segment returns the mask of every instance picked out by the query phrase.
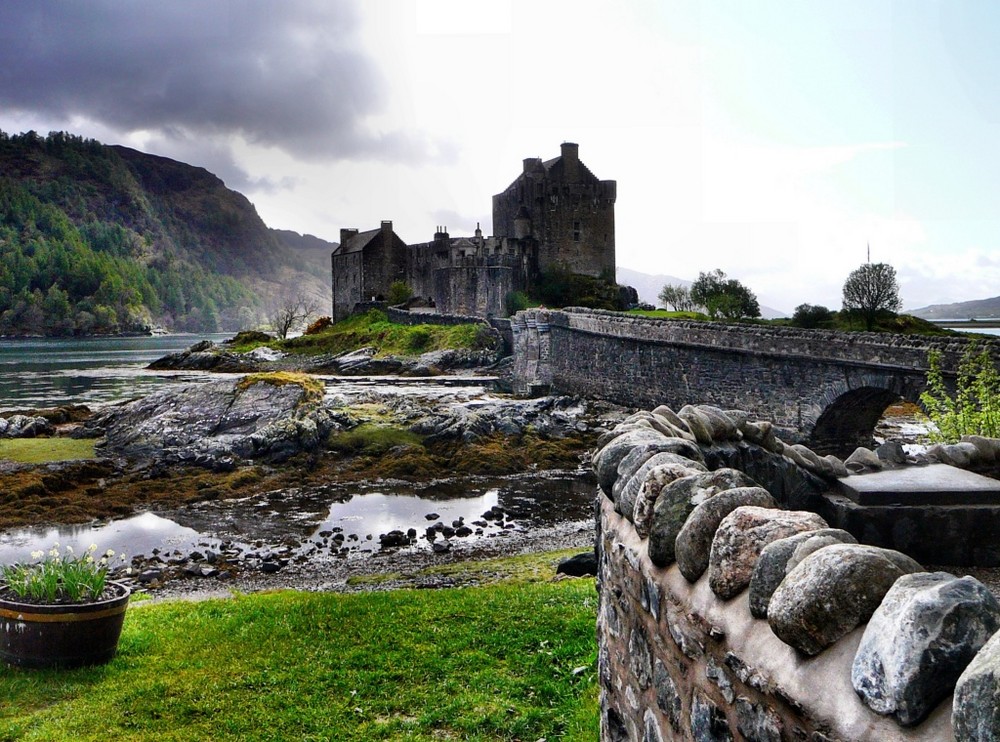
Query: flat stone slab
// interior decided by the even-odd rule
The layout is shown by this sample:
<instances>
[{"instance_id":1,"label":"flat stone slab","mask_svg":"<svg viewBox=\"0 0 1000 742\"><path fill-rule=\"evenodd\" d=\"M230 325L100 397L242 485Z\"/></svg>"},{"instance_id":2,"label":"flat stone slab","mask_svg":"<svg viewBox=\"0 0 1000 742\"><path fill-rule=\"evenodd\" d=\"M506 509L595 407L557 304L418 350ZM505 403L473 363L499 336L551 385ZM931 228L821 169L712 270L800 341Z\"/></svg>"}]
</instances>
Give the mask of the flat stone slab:
<instances>
[{"instance_id":1,"label":"flat stone slab","mask_svg":"<svg viewBox=\"0 0 1000 742\"><path fill-rule=\"evenodd\" d=\"M866 506L905 505L1000 505L1000 481L942 463L925 466L911 466L860 475L854 475L839 479L836 484L839 492L858 504Z\"/></svg>"}]
</instances>

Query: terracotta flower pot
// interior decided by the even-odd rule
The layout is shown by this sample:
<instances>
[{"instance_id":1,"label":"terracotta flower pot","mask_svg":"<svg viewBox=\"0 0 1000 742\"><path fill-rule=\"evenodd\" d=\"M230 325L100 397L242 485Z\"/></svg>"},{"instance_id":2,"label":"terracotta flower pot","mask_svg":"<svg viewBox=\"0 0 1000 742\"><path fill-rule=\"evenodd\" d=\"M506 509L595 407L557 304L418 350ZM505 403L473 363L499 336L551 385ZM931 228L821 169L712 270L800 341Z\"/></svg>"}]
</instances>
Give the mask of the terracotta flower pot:
<instances>
[{"instance_id":1,"label":"terracotta flower pot","mask_svg":"<svg viewBox=\"0 0 1000 742\"><path fill-rule=\"evenodd\" d=\"M115 593L112 597L89 603L34 605L3 597L4 591L0 587L0 660L11 665L30 668L69 667L107 663L115 654L131 590L123 584L110 581L106 584Z\"/></svg>"}]
</instances>

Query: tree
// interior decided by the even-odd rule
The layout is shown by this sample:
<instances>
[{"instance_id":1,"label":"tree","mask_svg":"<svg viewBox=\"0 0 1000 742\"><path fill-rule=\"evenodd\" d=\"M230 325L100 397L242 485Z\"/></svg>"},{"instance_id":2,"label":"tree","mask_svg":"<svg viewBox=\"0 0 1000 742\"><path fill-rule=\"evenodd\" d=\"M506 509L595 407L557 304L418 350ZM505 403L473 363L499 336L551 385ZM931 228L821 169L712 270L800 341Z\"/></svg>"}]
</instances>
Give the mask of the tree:
<instances>
[{"instance_id":1,"label":"tree","mask_svg":"<svg viewBox=\"0 0 1000 742\"><path fill-rule=\"evenodd\" d=\"M799 305L795 310L791 322L792 326L803 328L810 328L827 327L832 326L835 318L833 312L825 306L806 304Z\"/></svg>"},{"instance_id":2,"label":"tree","mask_svg":"<svg viewBox=\"0 0 1000 742\"><path fill-rule=\"evenodd\" d=\"M672 307L674 311L689 311L694 309L694 302L692 301L689 288L681 285L665 284L662 288L658 298L664 307L668 306Z\"/></svg>"},{"instance_id":3,"label":"tree","mask_svg":"<svg viewBox=\"0 0 1000 742\"><path fill-rule=\"evenodd\" d=\"M857 314L864 320L866 330L873 331L878 316L883 313L895 314L901 307L901 303L895 269L890 265L883 263L866 263L851 273L844 283L842 292L843 310Z\"/></svg>"},{"instance_id":4,"label":"tree","mask_svg":"<svg viewBox=\"0 0 1000 742\"><path fill-rule=\"evenodd\" d=\"M267 323L281 339L285 339L289 333L298 327L305 326L309 318L317 312L317 304L311 299L286 293L272 299L267 316Z\"/></svg>"},{"instance_id":5,"label":"tree","mask_svg":"<svg viewBox=\"0 0 1000 742\"><path fill-rule=\"evenodd\" d=\"M711 318L738 319L745 317L760 317L760 310L756 295L736 279L728 279L723 271L717 269L708 273L702 272L690 288L690 298L695 304L705 307Z\"/></svg>"},{"instance_id":6,"label":"tree","mask_svg":"<svg viewBox=\"0 0 1000 742\"><path fill-rule=\"evenodd\" d=\"M392 306L403 304L413 297L413 291L409 285L404 281L397 280L391 284L388 293L388 303Z\"/></svg>"}]
</instances>

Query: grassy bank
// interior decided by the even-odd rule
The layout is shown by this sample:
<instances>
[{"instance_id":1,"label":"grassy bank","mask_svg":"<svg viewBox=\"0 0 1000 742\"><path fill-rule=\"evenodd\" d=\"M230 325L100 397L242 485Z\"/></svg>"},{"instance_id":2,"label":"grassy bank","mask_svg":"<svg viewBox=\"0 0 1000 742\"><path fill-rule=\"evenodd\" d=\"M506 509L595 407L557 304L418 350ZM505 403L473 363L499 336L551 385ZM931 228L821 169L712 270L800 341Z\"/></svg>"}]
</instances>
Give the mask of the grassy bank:
<instances>
[{"instance_id":1,"label":"grassy bank","mask_svg":"<svg viewBox=\"0 0 1000 742\"><path fill-rule=\"evenodd\" d=\"M246 336L237 336L232 351L245 352L264 345L287 352L304 355L337 354L365 347L374 347L378 355L410 356L436 350L455 349L493 350L498 342L495 333L483 323L448 326L430 324L404 325L390 322L385 312L378 310L371 310L363 314L358 314L309 334L286 340L242 342Z\"/></svg>"},{"instance_id":2,"label":"grassy bank","mask_svg":"<svg viewBox=\"0 0 1000 742\"><path fill-rule=\"evenodd\" d=\"M59 672L0 669L0 740L194 739L479 740L593 740L597 735L595 632L596 598L592 579L554 582L508 582L487 587L430 591L397 591L348 595L286 592L208 601L134 605L128 613L118 656L105 667Z\"/></svg>"}]
</instances>

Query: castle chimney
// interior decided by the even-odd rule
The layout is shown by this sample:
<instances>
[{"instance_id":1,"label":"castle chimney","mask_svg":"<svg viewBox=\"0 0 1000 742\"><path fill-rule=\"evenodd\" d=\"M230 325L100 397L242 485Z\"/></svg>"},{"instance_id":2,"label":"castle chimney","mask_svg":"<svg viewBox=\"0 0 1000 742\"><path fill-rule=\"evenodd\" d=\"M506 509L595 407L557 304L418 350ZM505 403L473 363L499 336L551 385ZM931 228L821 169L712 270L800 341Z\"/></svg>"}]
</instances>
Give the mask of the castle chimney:
<instances>
[{"instance_id":1,"label":"castle chimney","mask_svg":"<svg viewBox=\"0 0 1000 742\"><path fill-rule=\"evenodd\" d=\"M391 220L381 220L381 231L384 233L391 233L393 229L393 224Z\"/></svg>"},{"instance_id":2,"label":"castle chimney","mask_svg":"<svg viewBox=\"0 0 1000 742\"><path fill-rule=\"evenodd\" d=\"M578 153L579 147L577 143L564 142L561 146L562 165L566 179L571 182L576 181L578 176L578 168L579 158Z\"/></svg>"},{"instance_id":3,"label":"castle chimney","mask_svg":"<svg viewBox=\"0 0 1000 742\"><path fill-rule=\"evenodd\" d=\"M534 171L538 169L541 164L541 159L536 157L529 158L523 158L523 173L527 174Z\"/></svg>"},{"instance_id":4,"label":"castle chimney","mask_svg":"<svg viewBox=\"0 0 1000 742\"><path fill-rule=\"evenodd\" d=\"M340 245L344 245L348 241L354 236L358 234L358 228L340 228Z\"/></svg>"}]
</instances>

